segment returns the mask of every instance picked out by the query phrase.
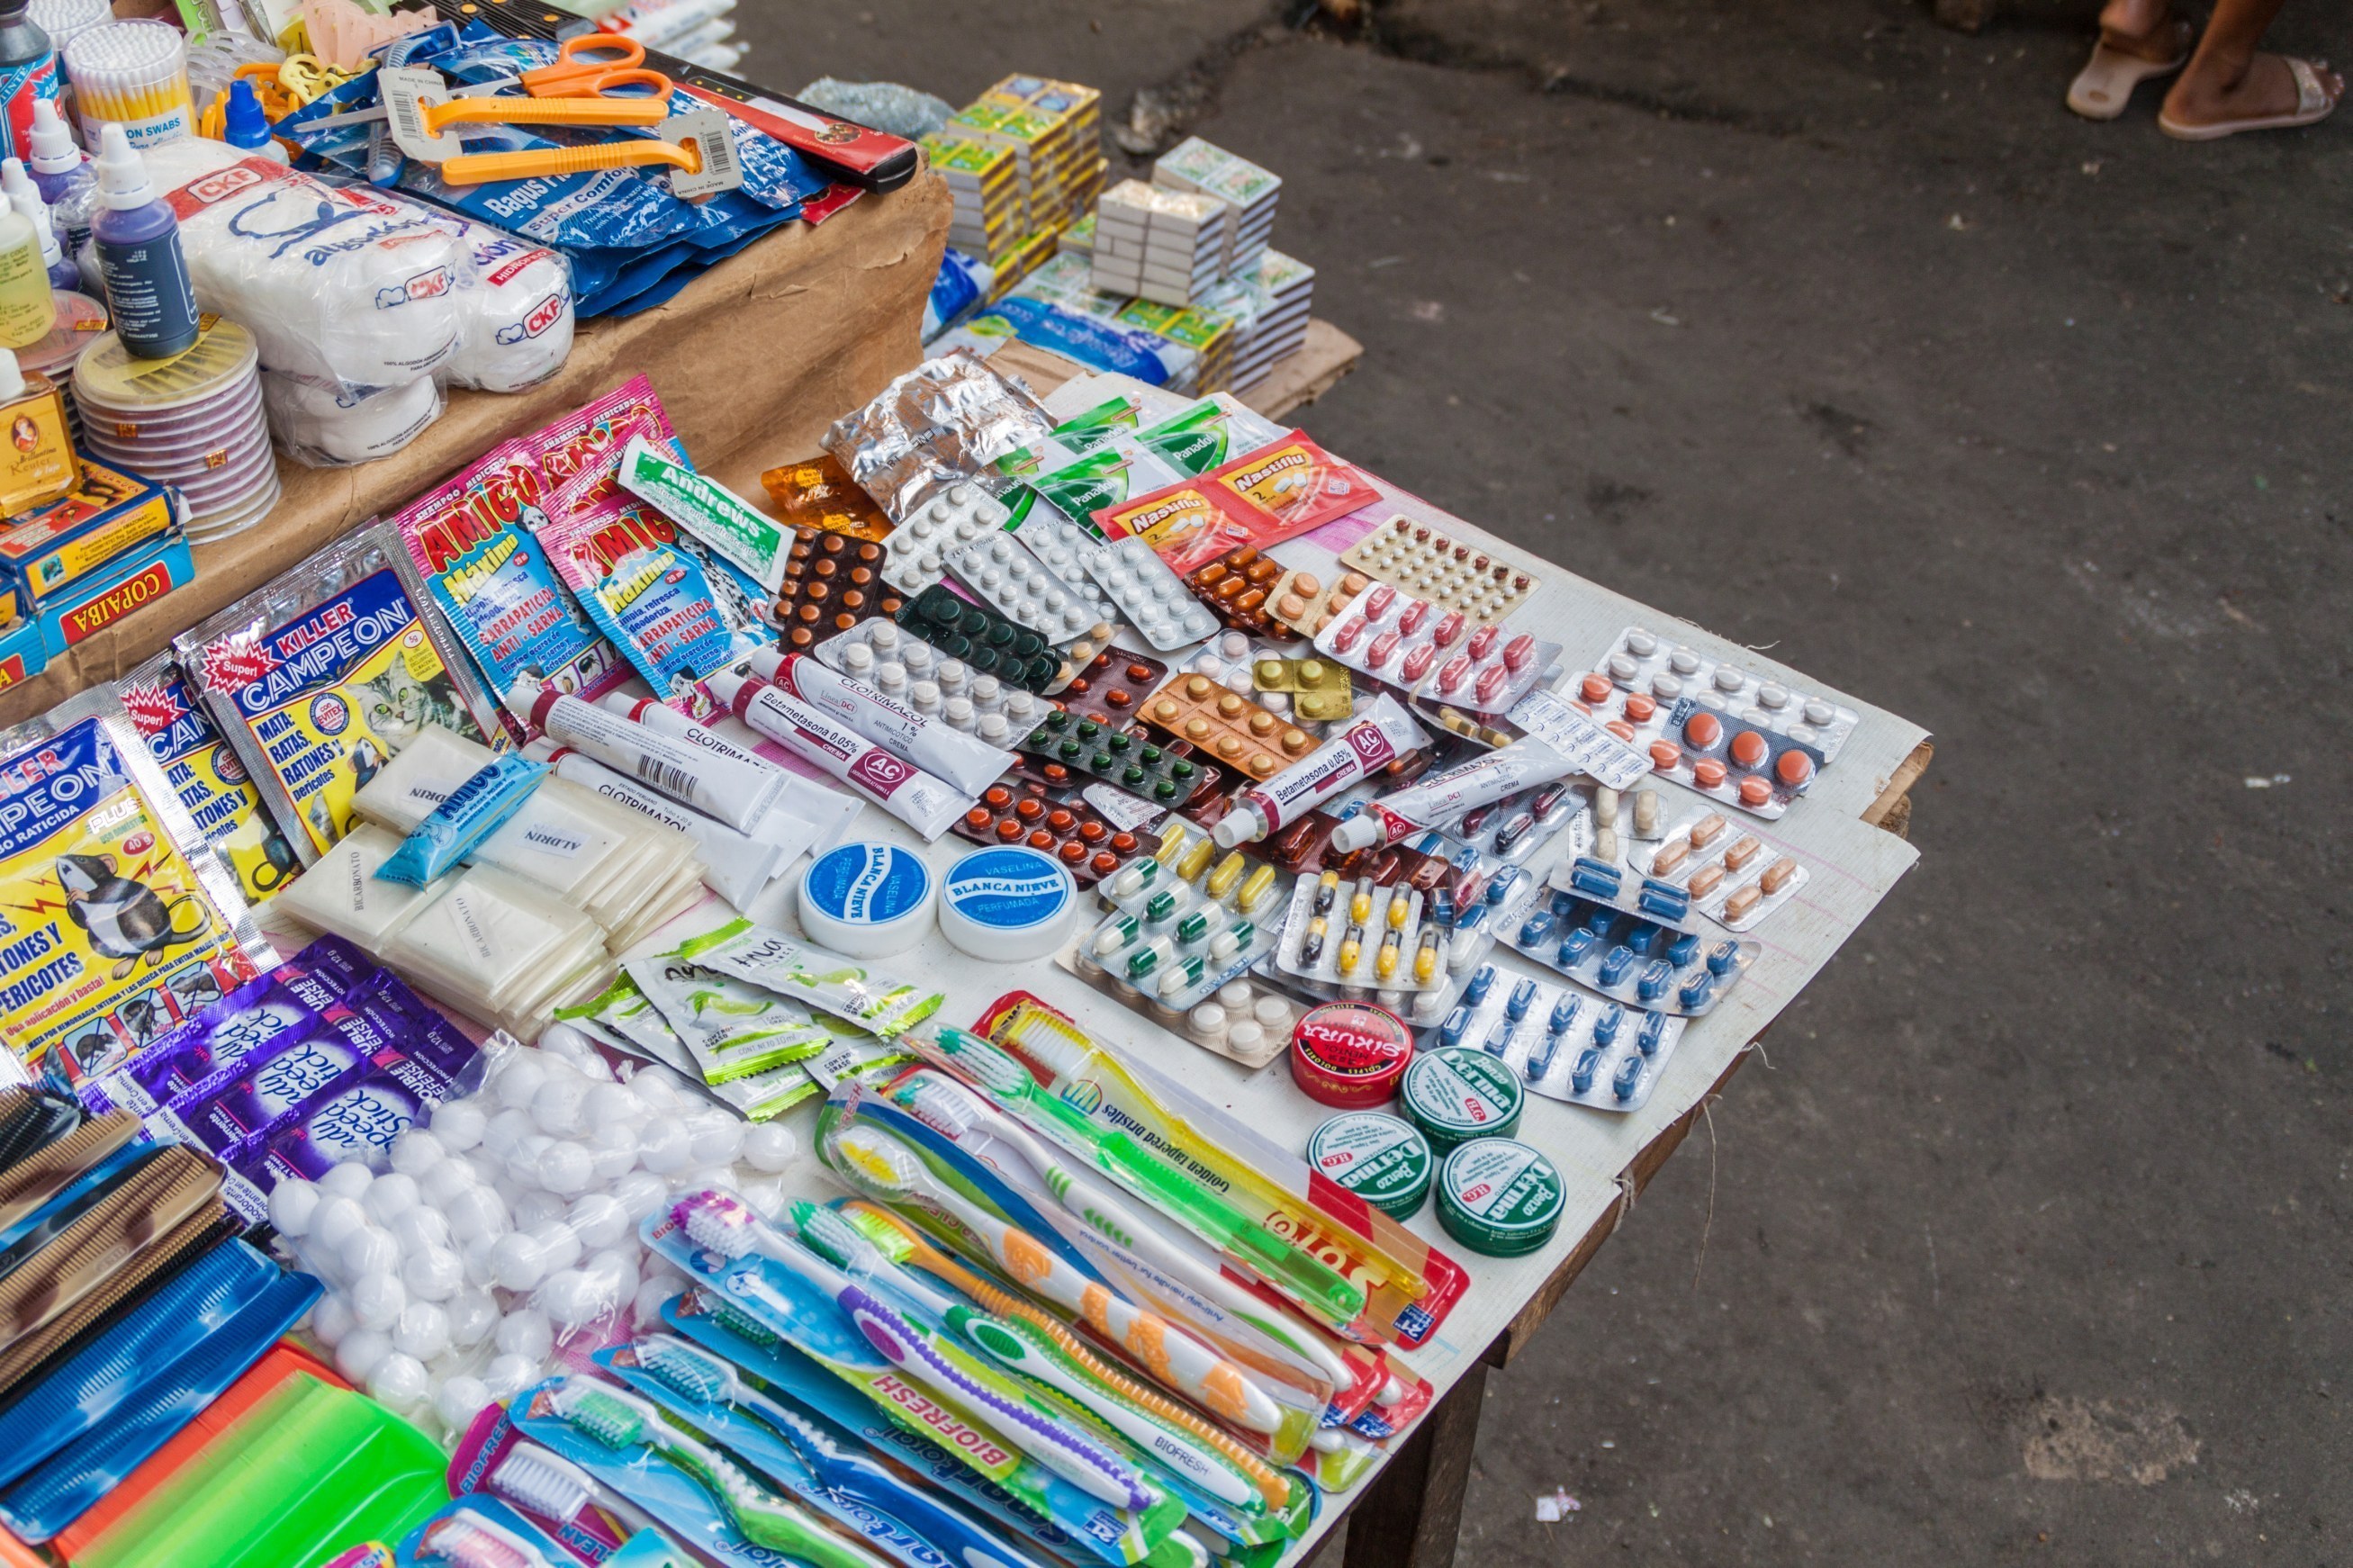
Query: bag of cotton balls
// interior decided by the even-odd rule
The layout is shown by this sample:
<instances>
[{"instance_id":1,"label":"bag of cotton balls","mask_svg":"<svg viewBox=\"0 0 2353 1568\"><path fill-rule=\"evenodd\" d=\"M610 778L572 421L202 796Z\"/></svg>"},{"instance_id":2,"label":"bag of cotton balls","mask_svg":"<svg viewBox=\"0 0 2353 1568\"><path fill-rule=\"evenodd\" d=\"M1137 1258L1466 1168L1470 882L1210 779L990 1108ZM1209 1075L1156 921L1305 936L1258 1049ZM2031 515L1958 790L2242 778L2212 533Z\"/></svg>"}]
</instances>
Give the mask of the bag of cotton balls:
<instances>
[{"instance_id":1,"label":"bag of cotton balls","mask_svg":"<svg viewBox=\"0 0 2353 1568\"><path fill-rule=\"evenodd\" d=\"M782 1211L786 1197L779 1175L799 1157L797 1139L781 1125L748 1125L667 1068L633 1061L624 1080L578 1029L558 1022L532 1047L511 1046L494 1061L479 1093L447 1102L393 1141L385 1172L355 1161L333 1167L315 1181L285 1180L269 1194L270 1220L300 1265L326 1285L307 1327L343 1376L405 1416L430 1409L451 1434L461 1432L484 1405L507 1400L561 1364L586 1365L587 1353L659 1322L659 1310L685 1283L641 1245L639 1224L679 1194L713 1187L733 1189L766 1217Z\"/></svg>"}]
</instances>

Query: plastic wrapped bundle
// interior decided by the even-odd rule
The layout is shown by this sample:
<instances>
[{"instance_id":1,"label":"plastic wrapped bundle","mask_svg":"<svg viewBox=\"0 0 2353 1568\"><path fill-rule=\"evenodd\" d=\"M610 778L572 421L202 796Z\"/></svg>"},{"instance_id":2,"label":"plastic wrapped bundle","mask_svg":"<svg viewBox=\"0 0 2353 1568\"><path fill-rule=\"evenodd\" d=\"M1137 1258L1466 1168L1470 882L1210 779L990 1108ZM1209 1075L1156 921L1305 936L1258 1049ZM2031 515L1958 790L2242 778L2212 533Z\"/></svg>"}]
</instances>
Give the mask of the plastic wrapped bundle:
<instances>
[{"instance_id":1,"label":"plastic wrapped bundle","mask_svg":"<svg viewBox=\"0 0 2353 1568\"><path fill-rule=\"evenodd\" d=\"M438 218L464 246L468 262L459 285L460 345L437 373L451 385L501 393L517 392L543 381L561 369L570 351L575 322L570 266L561 253L453 214Z\"/></svg>"},{"instance_id":2,"label":"plastic wrapped bundle","mask_svg":"<svg viewBox=\"0 0 2353 1568\"><path fill-rule=\"evenodd\" d=\"M955 112L955 108L939 97L892 82L852 82L825 76L810 83L797 96L811 107L912 141L938 132Z\"/></svg>"},{"instance_id":3,"label":"plastic wrapped bundle","mask_svg":"<svg viewBox=\"0 0 2353 1568\"><path fill-rule=\"evenodd\" d=\"M438 216L398 196L364 188L340 189L218 142L187 137L144 150L153 177L181 215L185 251L200 306L250 327L266 369L358 387L402 385L430 374L459 350L464 247Z\"/></svg>"},{"instance_id":4,"label":"plastic wrapped bundle","mask_svg":"<svg viewBox=\"0 0 2353 1568\"><path fill-rule=\"evenodd\" d=\"M269 425L281 450L310 467L352 466L392 454L409 444L438 417L444 406L440 390L430 375L385 389L352 386L267 370L260 377Z\"/></svg>"}]
</instances>

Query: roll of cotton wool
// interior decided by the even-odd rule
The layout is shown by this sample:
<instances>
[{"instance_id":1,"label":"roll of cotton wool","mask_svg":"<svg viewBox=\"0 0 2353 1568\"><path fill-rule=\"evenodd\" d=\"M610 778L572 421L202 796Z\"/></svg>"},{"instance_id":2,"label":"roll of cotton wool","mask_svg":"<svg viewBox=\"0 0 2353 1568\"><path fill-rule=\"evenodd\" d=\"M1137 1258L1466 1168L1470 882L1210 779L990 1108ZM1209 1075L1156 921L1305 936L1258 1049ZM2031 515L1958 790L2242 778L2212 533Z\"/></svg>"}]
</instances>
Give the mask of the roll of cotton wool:
<instances>
[{"instance_id":1,"label":"roll of cotton wool","mask_svg":"<svg viewBox=\"0 0 2353 1568\"><path fill-rule=\"evenodd\" d=\"M575 321L568 263L558 252L468 219L446 216L441 220L465 248L471 266L459 289L460 344L438 374L451 385L501 393L520 391L555 374L569 354Z\"/></svg>"},{"instance_id":2,"label":"roll of cotton wool","mask_svg":"<svg viewBox=\"0 0 2353 1568\"><path fill-rule=\"evenodd\" d=\"M354 465L389 455L409 444L438 417L444 405L439 387L430 375L392 387L354 388L274 371L263 371L261 380L269 425L280 446L299 460L314 467Z\"/></svg>"},{"instance_id":3,"label":"roll of cotton wool","mask_svg":"<svg viewBox=\"0 0 2353 1568\"><path fill-rule=\"evenodd\" d=\"M202 138L184 138L143 150L154 182L181 215L185 251L199 305L246 325L255 335L264 368L353 386L398 386L427 375L459 349L460 310L457 298L464 268L463 247L423 208L396 195L365 187L332 188L300 172L248 162L239 149Z\"/></svg>"}]
</instances>

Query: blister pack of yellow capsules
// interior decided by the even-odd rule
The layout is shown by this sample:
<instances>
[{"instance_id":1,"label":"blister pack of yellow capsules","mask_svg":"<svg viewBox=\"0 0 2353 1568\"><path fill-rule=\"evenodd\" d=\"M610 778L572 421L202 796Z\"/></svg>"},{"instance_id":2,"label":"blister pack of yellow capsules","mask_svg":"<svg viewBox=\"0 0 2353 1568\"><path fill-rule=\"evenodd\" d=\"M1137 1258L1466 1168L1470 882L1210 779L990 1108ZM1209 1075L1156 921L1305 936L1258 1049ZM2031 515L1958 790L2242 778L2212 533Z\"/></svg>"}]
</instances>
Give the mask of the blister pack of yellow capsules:
<instances>
[{"instance_id":1,"label":"blister pack of yellow capsules","mask_svg":"<svg viewBox=\"0 0 2353 1568\"><path fill-rule=\"evenodd\" d=\"M301 863L265 806L244 764L191 689L174 658L166 652L148 660L115 684L116 693L199 832L228 866L248 904L263 902L299 874Z\"/></svg>"},{"instance_id":2,"label":"blister pack of yellow capsules","mask_svg":"<svg viewBox=\"0 0 2353 1568\"><path fill-rule=\"evenodd\" d=\"M503 750L510 743L494 704L437 611L406 585L395 562L402 545L387 526L373 522L313 555L259 591L229 605L175 639L174 650L188 684L226 737L304 868L339 842L353 826L353 799L407 742L433 725Z\"/></svg>"},{"instance_id":3,"label":"blister pack of yellow capsules","mask_svg":"<svg viewBox=\"0 0 2353 1568\"><path fill-rule=\"evenodd\" d=\"M59 1050L70 1076L94 1075L129 1059L179 1022L275 962L227 868L205 841L111 687L98 687L0 736L0 1037L31 1067Z\"/></svg>"}]
</instances>

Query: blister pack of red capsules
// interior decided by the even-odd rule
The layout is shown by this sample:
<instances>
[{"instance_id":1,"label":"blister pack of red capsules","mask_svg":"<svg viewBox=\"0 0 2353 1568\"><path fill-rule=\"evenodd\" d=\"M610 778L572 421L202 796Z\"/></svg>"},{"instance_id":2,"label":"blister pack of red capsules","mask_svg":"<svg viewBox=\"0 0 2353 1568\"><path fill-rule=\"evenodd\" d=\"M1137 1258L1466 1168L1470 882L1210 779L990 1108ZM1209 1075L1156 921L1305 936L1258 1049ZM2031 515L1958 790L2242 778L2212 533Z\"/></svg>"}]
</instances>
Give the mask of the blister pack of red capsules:
<instances>
[{"instance_id":1,"label":"blister pack of red capsules","mask_svg":"<svg viewBox=\"0 0 2353 1568\"><path fill-rule=\"evenodd\" d=\"M1477 625L1461 611L1445 609L1381 584L1362 594L1314 640L1317 650L1351 668L1406 690L1418 700L1442 702L1477 713L1501 713L1535 686L1558 658L1561 647L1504 626Z\"/></svg>"},{"instance_id":2,"label":"blister pack of red capsules","mask_svg":"<svg viewBox=\"0 0 2353 1568\"><path fill-rule=\"evenodd\" d=\"M631 435L641 433L664 446L679 462L689 461L649 377L641 373L529 437L549 491L559 491L571 510L581 510L616 490L619 456ZM582 475L593 472L604 476L602 484L575 484Z\"/></svg>"},{"instance_id":3,"label":"blister pack of red capsules","mask_svg":"<svg viewBox=\"0 0 2353 1568\"><path fill-rule=\"evenodd\" d=\"M1647 746L1654 772L1715 799L1768 819L1778 818L1836 754L1860 721L1854 710L1797 690L1638 627L1629 628L1594 671L1580 678L1575 696L1621 737Z\"/></svg>"}]
</instances>

